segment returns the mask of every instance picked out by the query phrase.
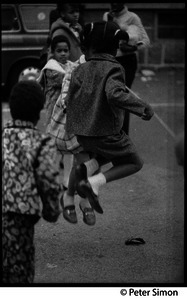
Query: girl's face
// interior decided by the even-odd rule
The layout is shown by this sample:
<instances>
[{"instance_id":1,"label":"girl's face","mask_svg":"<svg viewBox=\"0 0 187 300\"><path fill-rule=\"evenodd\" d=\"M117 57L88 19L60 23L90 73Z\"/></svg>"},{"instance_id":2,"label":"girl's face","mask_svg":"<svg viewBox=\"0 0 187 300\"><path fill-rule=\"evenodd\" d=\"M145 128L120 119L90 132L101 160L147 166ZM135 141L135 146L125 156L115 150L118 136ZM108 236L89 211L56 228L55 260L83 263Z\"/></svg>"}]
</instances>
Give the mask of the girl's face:
<instances>
[{"instance_id":1,"label":"girl's face","mask_svg":"<svg viewBox=\"0 0 187 300\"><path fill-rule=\"evenodd\" d=\"M78 22L80 14L78 9L76 8L70 7L72 6L67 5L66 10L65 12L61 12L61 15L64 21L70 23L72 25L76 25Z\"/></svg>"},{"instance_id":2,"label":"girl's face","mask_svg":"<svg viewBox=\"0 0 187 300\"><path fill-rule=\"evenodd\" d=\"M66 63L70 55L70 51L68 46L66 42L59 42L59 44L58 42L54 51L54 57L59 63L64 64Z\"/></svg>"}]
</instances>

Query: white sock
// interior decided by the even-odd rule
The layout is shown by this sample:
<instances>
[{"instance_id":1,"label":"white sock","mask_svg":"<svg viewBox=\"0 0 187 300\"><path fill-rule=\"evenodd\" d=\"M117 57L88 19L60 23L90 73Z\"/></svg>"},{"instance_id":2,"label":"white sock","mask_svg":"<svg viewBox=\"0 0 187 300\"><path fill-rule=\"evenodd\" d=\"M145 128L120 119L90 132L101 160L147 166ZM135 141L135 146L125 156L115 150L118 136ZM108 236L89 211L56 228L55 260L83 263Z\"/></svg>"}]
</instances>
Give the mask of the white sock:
<instances>
[{"instance_id":1,"label":"white sock","mask_svg":"<svg viewBox=\"0 0 187 300\"><path fill-rule=\"evenodd\" d=\"M87 208L91 208L91 206L87 198L83 198L79 196L79 201L80 205L84 210L85 206Z\"/></svg>"},{"instance_id":2,"label":"white sock","mask_svg":"<svg viewBox=\"0 0 187 300\"><path fill-rule=\"evenodd\" d=\"M90 160L83 163L85 164L87 169L87 173L88 177L92 175L94 173L99 169L99 165L96 159L94 158L93 158Z\"/></svg>"},{"instance_id":3,"label":"white sock","mask_svg":"<svg viewBox=\"0 0 187 300\"><path fill-rule=\"evenodd\" d=\"M99 189L100 186L106 184L106 179L103 173L98 173L100 174L97 174L93 176L88 178L88 180L90 183L95 194L98 195Z\"/></svg>"},{"instance_id":4,"label":"white sock","mask_svg":"<svg viewBox=\"0 0 187 300\"><path fill-rule=\"evenodd\" d=\"M73 162L74 156L71 154L65 154L63 159L64 167L63 185L66 187L68 187L69 177L73 164Z\"/></svg>"},{"instance_id":5,"label":"white sock","mask_svg":"<svg viewBox=\"0 0 187 300\"><path fill-rule=\"evenodd\" d=\"M64 207L71 205L74 205L74 196L71 196L66 193L68 192L64 192L63 200L64 204Z\"/></svg>"}]
</instances>

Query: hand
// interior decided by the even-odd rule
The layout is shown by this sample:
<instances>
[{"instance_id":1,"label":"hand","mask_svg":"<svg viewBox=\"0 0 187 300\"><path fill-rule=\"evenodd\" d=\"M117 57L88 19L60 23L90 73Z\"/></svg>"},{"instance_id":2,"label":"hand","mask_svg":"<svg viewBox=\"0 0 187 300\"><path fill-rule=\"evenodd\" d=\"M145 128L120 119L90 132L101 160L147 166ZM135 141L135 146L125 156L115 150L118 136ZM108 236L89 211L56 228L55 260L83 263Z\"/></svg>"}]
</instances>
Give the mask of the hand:
<instances>
[{"instance_id":1,"label":"hand","mask_svg":"<svg viewBox=\"0 0 187 300\"><path fill-rule=\"evenodd\" d=\"M154 114L154 113L151 107L149 106L147 107L146 107L142 116L140 117L144 120L149 121L152 117Z\"/></svg>"},{"instance_id":2,"label":"hand","mask_svg":"<svg viewBox=\"0 0 187 300\"><path fill-rule=\"evenodd\" d=\"M120 50L125 53L126 52L133 52L137 50L137 46L135 45L130 45L126 43L120 43L119 46Z\"/></svg>"}]
</instances>

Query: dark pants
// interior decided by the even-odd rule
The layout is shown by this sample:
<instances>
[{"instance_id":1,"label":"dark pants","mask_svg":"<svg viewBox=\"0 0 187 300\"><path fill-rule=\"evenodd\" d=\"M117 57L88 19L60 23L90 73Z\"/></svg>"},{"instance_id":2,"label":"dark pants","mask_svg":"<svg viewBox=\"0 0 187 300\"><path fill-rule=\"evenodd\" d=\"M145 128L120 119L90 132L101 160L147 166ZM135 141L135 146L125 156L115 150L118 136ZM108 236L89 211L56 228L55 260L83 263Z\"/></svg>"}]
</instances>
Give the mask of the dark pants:
<instances>
[{"instance_id":1,"label":"dark pants","mask_svg":"<svg viewBox=\"0 0 187 300\"><path fill-rule=\"evenodd\" d=\"M126 86L130 89L134 80L137 69L137 58L136 53L133 53L125 56L116 57L116 58L121 65L122 65L125 70L126 80ZM129 128L130 116L129 112L125 111L125 117L123 126L123 130L124 130L126 134L129 134Z\"/></svg>"},{"instance_id":2,"label":"dark pants","mask_svg":"<svg viewBox=\"0 0 187 300\"><path fill-rule=\"evenodd\" d=\"M28 284L33 283L34 279L35 265L35 258L34 235L34 226L40 217L37 216L17 214L12 212L7 213L3 214L2 227L2 237L3 271L3 283L20 284Z\"/></svg>"}]
</instances>

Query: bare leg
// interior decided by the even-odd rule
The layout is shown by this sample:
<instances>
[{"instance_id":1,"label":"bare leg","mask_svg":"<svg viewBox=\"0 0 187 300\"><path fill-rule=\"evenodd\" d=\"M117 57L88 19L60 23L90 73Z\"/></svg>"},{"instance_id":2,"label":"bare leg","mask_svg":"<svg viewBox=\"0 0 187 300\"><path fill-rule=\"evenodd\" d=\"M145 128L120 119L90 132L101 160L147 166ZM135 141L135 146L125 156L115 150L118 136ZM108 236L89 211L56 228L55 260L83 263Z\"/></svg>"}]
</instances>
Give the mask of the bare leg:
<instances>
[{"instance_id":1,"label":"bare leg","mask_svg":"<svg viewBox=\"0 0 187 300\"><path fill-rule=\"evenodd\" d=\"M143 164L142 160L136 155L135 154L128 157L124 157L113 161L113 165L110 169L105 172L101 173L98 174L88 178L88 179L95 194L98 195L99 189L100 186L106 183L123 178L131 175L137 172L142 168Z\"/></svg>"},{"instance_id":2,"label":"bare leg","mask_svg":"<svg viewBox=\"0 0 187 300\"><path fill-rule=\"evenodd\" d=\"M70 173L69 180L68 188L64 195L64 204L65 202L68 206L71 202L72 206L74 203L74 199L76 188L76 175L75 171L76 165L88 160L89 160L89 155L86 153L81 153L77 155L75 155L74 160L74 165ZM79 205L81 210L83 214L83 220L87 225L91 225L92 226L95 224L96 220L94 212L87 198L83 198L79 196ZM64 218L69 219L69 217L67 218L65 214ZM91 168L90 166L90 170L91 172Z\"/></svg>"},{"instance_id":3,"label":"bare leg","mask_svg":"<svg viewBox=\"0 0 187 300\"><path fill-rule=\"evenodd\" d=\"M73 166L70 173L68 186L67 193L68 195L74 197L75 193L75 166Z\"/></svg>"},{"instance_id":4,"label":"bare leg","mask_svg":"<svg viewBox=\"0 0 187 300\"><path fill-rule=\"evenodd\" d=\"M75 169L78 164L85 162L89 160L89 155L90 154L82 152L84 153L81 153L74 155L74 161L73 166L70 173L69 177L69 181L68 186L66 197L67 201L66 202L68 206L68 198L70 201L72 205L72 197L74 197L76 189L75 185L76 181ZM90 204L88 200L80 197L80 203L81 201L83 205L87 207L90 207Z\"/></svg>"},{"instance_id":5,"label":"bare leg","mask_svg":"<svg viewBox=\"0 0 187 300\"><path fill-rule=\"evenodd\" d=\"M129 176L137 172L142 168L143 164L143 163L139 157L135 156L133 156L133 160L131 161L130 162L127 158L126 161L124 158L122 165L116 165L114 166L110 169L103 173L106 179L106 182L110 182L116 180Z\"/></svg>"}]
</instances>

